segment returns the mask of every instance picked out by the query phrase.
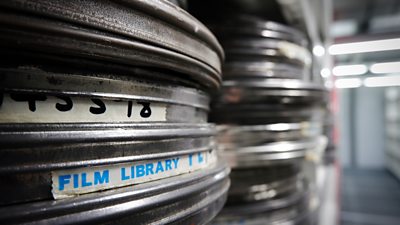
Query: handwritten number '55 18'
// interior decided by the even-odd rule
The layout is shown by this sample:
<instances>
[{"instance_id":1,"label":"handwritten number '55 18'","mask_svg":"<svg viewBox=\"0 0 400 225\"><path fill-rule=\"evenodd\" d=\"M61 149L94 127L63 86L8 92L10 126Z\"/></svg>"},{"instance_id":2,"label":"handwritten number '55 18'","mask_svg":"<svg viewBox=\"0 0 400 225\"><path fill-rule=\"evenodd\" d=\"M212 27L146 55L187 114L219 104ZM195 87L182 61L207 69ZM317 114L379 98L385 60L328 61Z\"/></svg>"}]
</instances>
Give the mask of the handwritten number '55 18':
<instances>
[{"instance_id":1,"label":"handwritten number '55 18'","mask_svg":"<svg viewBox=\"0 0 400 225\"><path fill-rule=\"evenodd\" d=\"M11 99L17 102L28 102L28 107L31 112L35 112L37 107L36 104L39 101L46 101L48 96L41 94L35 94L15 93L11 93L10 96ZM62 101L61 102L57 102L55 106L56 109L61 112L66 112L72 110L74 105L72 100L70 97L61 95L54 96ZM95 98L90 99L96 105L89 108L89 112L96 115L102 114L106 112L106 104L102 100ZM143 107L140 112L140 116L143 118L148 118L151 116L152 112L149 102L136 102ZM127 117L131 117L132 111L133 106L132 101L128 101ZM0 109L3 103L4 93L0 92Z\"/></svg>"}]
</instances>

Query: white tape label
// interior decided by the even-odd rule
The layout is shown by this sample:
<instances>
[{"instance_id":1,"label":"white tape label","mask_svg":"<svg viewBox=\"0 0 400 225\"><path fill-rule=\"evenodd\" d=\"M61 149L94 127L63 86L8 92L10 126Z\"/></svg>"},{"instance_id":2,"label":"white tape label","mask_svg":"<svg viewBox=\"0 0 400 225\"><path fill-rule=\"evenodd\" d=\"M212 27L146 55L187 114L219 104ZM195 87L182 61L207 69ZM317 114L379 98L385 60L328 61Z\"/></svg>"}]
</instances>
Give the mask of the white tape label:
<instances>
[{"instance_id":1,"label":"white tape label","mask_svg":"<svg viewBox=\"0 0 400 225\"><path fill-rule=\"evenodd\" d=\"M278 47L283 54L290 58L295 59L302 61L308 66L310 66L312 60L311 55L306 48L300 46L289 42L284 41L280 41L279 43L278 41Z\"/></svg>"},{"instance_id":2,"label":"white tape label","mask_svg":"<svg viewBox=\"0 0 400 225\"><path fill-rule=\"evenodd\" d=\"M144 101L126 100L120 100L116 101L97 98L72 97L64 95L60 96L49 96L41 94L5 94L0 97L0 123L64 123L99 122L145 122L166 121L166 105L161 103L153 103Z\"/></svg>"},{"instance_id":3,"label":"white tape label","mask_svg":"<svg viewBox=\"0 0 400 225\"><path fill-rule=\"evenodd\" d=\"M216 162L216 152L214 150L167 158L163 159L135 162L101 166L90 167L52 172L52 194L55 199L59 199L92 192L137 184L165 178L187 173L204 168Z\"/></svg>"}]
</instances>

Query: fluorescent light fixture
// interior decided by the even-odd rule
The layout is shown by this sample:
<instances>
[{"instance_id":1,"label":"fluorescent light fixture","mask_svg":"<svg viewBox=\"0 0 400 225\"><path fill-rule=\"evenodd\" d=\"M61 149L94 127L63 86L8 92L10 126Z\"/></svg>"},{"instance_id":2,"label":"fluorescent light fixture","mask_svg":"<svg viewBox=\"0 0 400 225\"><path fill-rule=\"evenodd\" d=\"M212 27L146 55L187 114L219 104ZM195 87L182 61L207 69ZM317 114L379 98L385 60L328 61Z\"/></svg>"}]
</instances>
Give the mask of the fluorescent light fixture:
<instances>
[{"instance_id":1,"label":"fluorescent light fixture","mask_svg":"<svg viewBox=\"0 0 400 225\"><path fill-rule=\"evenodd\" d=\"M356 65L343 65L337 66L333 68L332 72L335 76L339 76L356 75L360 75L365 74L368 70L367 66L362 64L358 64Z\"/></svg>"},{"instance_id":2,"label":"fluorescent light fixture","mask_svg":"<svg viewBox=\"0 0 400 225\"><path fill-rule=\"evenodd\" d=\"M317 46L314 46L312 51L315 56L320 57L324 55L325 55L325 49L324 47L320 45L315 45Z\"/></svg>"},{"instance_id":3,"label":"fluorescent light fixture","mask_svg":"<svg viewBox=\"0 0 400 225\"><path fill-rule=\"evenodd\" d=\"M331 76L331 72L329 68L323 68L320 72L321 76L324 78L329 78Z\"/></svg>"},{"instance_id":4,"label":"fluorescent light fixture","mask_svg":"<svg viewBox=\"0 0 400 225\"><path fill-rule=\"evenodd\" d=\"M386 62L384 63L378 63L374 64L370 67L370 71L373 73L377 74L392 73L396 73L400 72L400 62Z\"/></svg>"},{"instance_id":5,"label":"fluorescent light fixture","mask_svg":"<svg viewBox=\"0 0 400 225\"><path fill-rule=\"evenodd\" d=\"M330 80L326 80L324 83L325 87L329 89L332 89L333 87L333 82Z\"/></svg>"},{"instance_id":6,"label":"fluorescent light fixture","mask_svg":"<svg viewBox=\"0 0 400 225\"><path fill-rule=\"evenodd\" d=\"M400 86L400 75L395 75L397 76L388 76L372 77L366 78L364 81L364 85L367 87L377 87L396 86Z\"/></svg>"},{"instance_id":7,"label":"fluorescent light fixture","mask_svg":"<svg viewBox=\"0 0 400 225\"><path fill-rule=\"evenodd\" d=\"M362 80L359 78L345 78L341 79L337 79L335 82L335 87L338 88L357 88L361 86L362 84Z\"/></svg>"},{"instance_id":8,"label":"fluorescent light fixture","mask_svg":"<svg viewBox=\"0 0 400 225\"><path fill-rule=\"evenodd\" d=\"M400 38L396 38L392 39L387 39L370 41L358 42L339 44L335 44L329 47L329 52L331 55L350 54L359 53L372 52L381 51L396 50L400 49Z\"/></svg>"}]
</instances>

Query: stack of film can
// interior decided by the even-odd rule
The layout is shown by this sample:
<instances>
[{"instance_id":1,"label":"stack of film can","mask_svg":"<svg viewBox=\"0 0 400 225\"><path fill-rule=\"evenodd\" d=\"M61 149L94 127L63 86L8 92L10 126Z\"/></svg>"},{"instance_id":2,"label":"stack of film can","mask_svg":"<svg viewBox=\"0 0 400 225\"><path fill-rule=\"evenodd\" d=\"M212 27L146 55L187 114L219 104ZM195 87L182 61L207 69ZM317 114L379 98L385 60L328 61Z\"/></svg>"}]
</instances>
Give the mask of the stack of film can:
<instances>
[{"instance_id":1,"label":"stack of film can","mask_svg":"<svg viewBox=\"0 0 400 225\"><path fill-rule=\"evenodd\" d=\"M310 73L312 60L306 38L302 33L287 26L249 16L241 15L231 17L222 22L209 25L225 49L226 61L223 67L223 91L213 104L211 119L218 124L218 136L219 144L232 168L231 177L232 184L229 191L227 203L222 211L212 223L216 224L311 224L315 214L316 206L309 180L305 174L304 165L308 153L318 149L323 139L322 132L323 111L322 107L326 94L323 85L317 83Z\"/></svg>"},{"instance_id":2,"label":"stack of film can","mask_svg":"<svg viewBox=\"0 0 400 225\"><path fill-rule=\"evenodd\" d=\"M0 2L0 49L3 56L0 65L0 224L206 224L219 212L225 202L229 186L229 168L218 156L215 146L216 127L208 122L210 94L218 91L221 83L221 63L224 57L222 48L208 29L185 11L167 1L149 0L144 1L128 0L103 1L93 0L82 1L78 0L12 0Z\"/></svg>"}]
</instances>

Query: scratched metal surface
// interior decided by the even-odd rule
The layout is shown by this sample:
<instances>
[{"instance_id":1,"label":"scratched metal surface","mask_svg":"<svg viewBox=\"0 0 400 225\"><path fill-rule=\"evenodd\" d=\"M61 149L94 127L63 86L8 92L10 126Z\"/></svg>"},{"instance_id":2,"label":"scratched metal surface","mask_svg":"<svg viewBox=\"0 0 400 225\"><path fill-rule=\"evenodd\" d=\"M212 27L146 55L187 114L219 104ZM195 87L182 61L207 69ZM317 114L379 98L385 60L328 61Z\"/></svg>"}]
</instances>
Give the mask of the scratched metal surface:
<instances>
[{"instance_id":1,"label":"scratched metal surface","mask_svg":"<svg viewBox=\"0 0 400 225\"><path fill-rule=\"evenodd\" d=\"M310 52L307 48L307 40L305 36L298 31L284 25L279 24L244 15L235 15L217 24L211 24L210 26L225 48L226 56L226 63L223 68L224 76L223 85L223 91L214 102L215 115L217 117L219 113L224 114L224 108L229 107L229 111L235 111L235 104L239 110L240 105L253 104L254 109L267 104L274 104L278 107L283 107L280 105L302 105L305 110L311 105L319 104L327 98L326 90L322 85L310 79L310 73L311 57ZM215 122L226 122L221 121L217 118ZM252 113L251 109L248 113Z\"/></svg>"},{"instance_id":2,"label":"scratched metal surface","mask_svg":"<svg viewBox=\"0 0 400 225\"><path fill-rule=\"evenodd\" d=\"M267 143L252 146L242 147L234 147L230 149L224 149L224 155L231 167L236 168L245 168L261 166L268 166L285 162L291 161L296 162L300 160L303 160L306 155L307 151L311 151L317 148L319 144L319 140L318 137L308 139L304 139L293 141L283 141Z\"/></svg>"},{"instance_id":3,"label":"scratched metal surface","mask_svg":"<svg viewBox=\"0 0 400 225\"><path fill-rule=\"evenodd\" d=\"M223 37L226 37L225 34L234 34L238 36L251 36L261 38L265 38L285 40L297 44L301 46L307 46L308 42L306 36L301 32L288 26L281 24L275 22L262 20L259 18L249 15L239 13L239 14L233 16L217 24L210 24L211 30L216 34L219 39L223 39Z\"/></svg>"},{"instance_id":4,"label":"scratched metal surface","mask_svg":"<svg viewBox=\"0 0 400 225\"><path fill-rule=\"evenodd\" d=\"M258 125L280 123L320 122L324 114L323 109L317 106L313 107L309 107L299 104L289 104L285 105L276 103L272 104L237 104L215 105L210 115L211 120L219 124L249 125Z\"/></svg>"},{"instance_id":5,"label":"scratched metal surface","mask_svg":"<svg viewBox=\"0 0 400 225\"><path fill-rule=\"evenodd\" d=\"M23 108L34 112L37 102L27 101L26 95L43 95L60 100L63 106L79 105L85 110L78 112L80 120L65 122L57 122L57 113L61 112L54 101L49 103L41 100L41 104L51 104L53 114L51 119L42 115L41 120L35 118L29 121L30 113L11 114L0 123L0 181L0 224L133 224L163 224L167 223L184 224L206 224L220 211L226 199L229 185L228 165L219 161L211 166L187 173L145 183L84 194L67 199L53 200L52 189L52 172L97 166L106 166L127 162L131 163L215 150L215 127L207 122L210 95L218 91L221 85L221 64L224 59L224 53L218 41L206 27L182 9L164 0L65 1L59 0L52 1L13 0L0 3L0 49L4 58L0 63L0 111L8 104L19 109L16 103L26 103ZM120 112L126 117L126 106L131 101L141 104L140 119L147 118L148 108L158 106L161 115L153 120L109 121L85 120L89 110L92 114L104 113L112 103L125 105ZM93 113L91 105L86 105L85 98L97 105L98 112Z\"/></svg>"},{"instance_id":6,"label":"scratched metal surface","mask_svg":"<svg viewBox=\"0 0 400 225\"><path fill-rule=\"evenodd\" d=\"M256 225L269 224L309 224L308 217L312 209L309 203L310 197L309 192L300 189L291 193L272 200L268 200L235 205L225 207L215 220L211 223L217 225L234 224L252 224Z\"/></svg>"},{"instance_id":7,"label":"scratched metal surface","mask_svg":"<svg viewBox=\"0 0 400 225\"><path fill-rule=\"evenodd\" d=\"M322 133L322 123L303 122L301 123L280 123L249 125L223 125L218 127L218 132L217 139L219 143L219 148L223 150L224 154L232 168L244 168L266 166L289 161L297 162L302 160L308 151L315 149L319 145L318 138Z\"/></svg>"},{"instance_id":8,"label":"scratched metal surface","mask_svg":"<svg viewBox=\"0 0 400 225\"><path fill-rule=\"evenodd\" d=\"M80 26L108 32L139 40L142 42L148 42L155 46L160 46L165 49L169 49L202 61L212 66L218 71L223 57L223 52L221 47L215 38L207 28L185 11L174 5L166 1L137 1L127 0L105 1L81 1L77 0L65 2L60 0L52 1L47 1L16 0L1 3L2 8L19 11L19 15L31 15L32 18L45 18L49 21L62 21L80 27Z\"/></svg>"},{"instance_id":9,"label":"scratched metal surface","mask_svg":"<svg viewBox=\"0 0 400 225\"><path fill-rule=\"evenodd\" d=\"M1 148L0 152L1 158L0 175L5 182L1 186L0 205L51 198L51 172L61 170L91 166L108 165L170 157L210 150L214 149L213 142L213 127L206 125L188 125L172 124L168 125L158 124L144 124L140 125L120 124L108 124L86 125L66 124L48 125L2 125Z\"/></svg>"},{"instance_id":10,"label":"scratched metal surface","mask_svg":"<svg viewBox=\"0 0 400 225\"><path fill-rule=\"evenodd\" d=\"M311 55L306 37L302 33L284 25L262 20L254 17L237 14L232 14L229 19L210 25L226 52L226 63L223 67L224 79L222 83L222 92L213 100L210 118L218 124L218 139L224 156L232 168L232 184L228 197L228 203L213 224L292 224L308 223L308 216L312 210L309 209L310 200L308 186L302 166L308 152L317 149L320 143L324 113L323 104L327 97L327 92L322 84L313 79L311 75Z\"/></svg>"},{"instance_id":11,"label":"scratched metal surface","mask_svg":"<svg viewBox=\"0 0 400 225\"><path fill-rule=\"evenodd\" d=\"M144 79L136 79L129 76L105 74L98 72L89 76L84 73L74 72L51 72L32 67L25 68L0 68L0 72L2 79L0 86L2 94L11 93L56 96L94 98L111 101L136 101L156 104L160 103L166 106L166 118L168 122L185 122L190 123L199 122L206 122L209 109L209 96L204 92L200 90L167 83L154 82ZM150 76L152 72L144 71L142 74L146 72L146 76Z\"/></svg>"},{"instance_id":12,"label":"scratched metal surface","mask_svg":"<svg viewBox=\"0 0 400 225\"><path fill-rule=\"evenodd\" d=\"M230 175L232 184L229 193L229 199L227 205L236 205L244 203L262 201L275 199L286 194L293 192L302 187L300 182L301 180L301 166L300 162L296 163L290 162L292 163L284 163L277 165L266 167L239 168L232 171Z\"/></svg>"},{"instance_id":13,"label":"scratched metal surface","mask_svg":"<svg viewBox=\"0 0 400 225\"><path fill-rule=\"evenodd\" d=\"M16 51L34 51L49 54L100 60L131 66L139 66L154 67L184 74L190 79L197 81L214 90L218 87L221 79L220 75L223 52L215 38L201 23L179 8L165 1L52 1L39 1L18 0L0 3L1 46Z\"/></svg>"},{"instance_id":14,"label":"scratched metal surface","mask_svg":"<svg viewBox=\"0 0 400 225\"><path fill-rule=\"evenodd\" d=\"M326 99L326 93L322 87L311 83L307 83L296 80L276 79L257 79L253 78L229 80L229 78L223 82L223 91L219 99L220 104L228 103L257 103L261 104L271 102L273 103L281 100L281 103L291 104L302 103L306 105L320 102Z\"/></svg>"},{"instance_id":15,"label":"scratched metal surface","mask_svg":"<svg viewBox=\"0 0 400 225\"><path fill-rule=\"evenodd\" d=\"M5 224L69 224L74 223L97 224L131 224L133 220L135 224L146 224L153 223L157 224L174 223L182 223L182 221L191 221L197 224L203 224L208 222L219 210L225 201L227 190L229 186L229 179L227 179L229 172L223 165L219 165L200 172L196 172L166 179L133 186L95 193L88 194L72 198L57 201L51 200L23 204L4 207L0 207L0 221Z\"/></svg>"},{"instance_id":16,"label":"scratched metal surface","mask_svg":"<svg viewBox=\"0 0 400 225\"><path fill-rule=\"evenodd\" d=\"M240 88L244 86L251 88L277 89L277 86L280 90L303 89L322 89L318 86L311 87L312 85L308 83L301 83L307 81L310 72L311 58L310 52L307 48L307 41L304 35L300 32L286 26L272 22L259 20L250 16L238 15L217 24L210 25L213 30L216 34L225 50L226 54L226 62L223 67L224 77L224 87L233 87ZM286 84L297 81L300 85ZM275 80L276 79L288 79L286 80ZM267 95L274 95L272 92Z\"/></svg>"},{"instance_id":17,"label":"scratched metal surface","mask_svg":"<svg viewBox=\"0 0 400 225\"><path fill-rule=\"evenodd\" d=\"M315 122L302 122L298 123L276 123L268 124L246 125L222 125L218 126L218 142L228 146L252 146L268 142L285 141L299 140L304 139L308 139L322 134L322 124Z\"/></svg>"},{"instance_id":18,"label":"scratched metal surface","mask_svg":"<svg viewBox=\"0 0 400 225\"><path fill-rule=\"evenodd\" d=\"M228 63L224 67L224 73L229 72L225 69L230 66L230 63L237 63L249 61L258 62L266 61L276 63L285 63L289 69L300 69L303 67L309 69L311 64L311 55L308 49L283 40L267 39L266 40L258 38L248 37L244 38L242 37L235 39L231 37L233 39L224 40L222 41L227 56L226 60ZM293 78L297 78L304 79L304 74L300 73ZM283 74L279 75L283 77Z\"/></svg>"},{"instance_id":19,"label":"scratched metal surface","mask_svg":"<svg viewBox=\"0 0 400 225\"><path fill-rule=\"evenodd\" d=\"M291 66L284 62L264 61L266 60L249 60L226 62L224 65L224 79L229 81L229 78L241 77L256 78L262 78L260 77L269 78L295 79L296 79L308 76L308 71L305 69Z\"/></svg>"}]
</instances>

